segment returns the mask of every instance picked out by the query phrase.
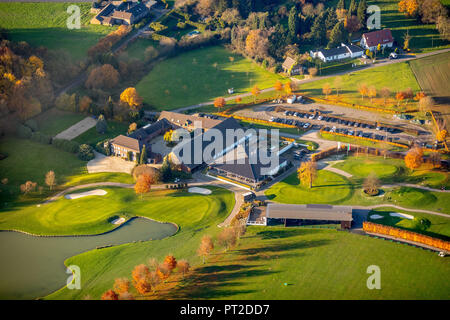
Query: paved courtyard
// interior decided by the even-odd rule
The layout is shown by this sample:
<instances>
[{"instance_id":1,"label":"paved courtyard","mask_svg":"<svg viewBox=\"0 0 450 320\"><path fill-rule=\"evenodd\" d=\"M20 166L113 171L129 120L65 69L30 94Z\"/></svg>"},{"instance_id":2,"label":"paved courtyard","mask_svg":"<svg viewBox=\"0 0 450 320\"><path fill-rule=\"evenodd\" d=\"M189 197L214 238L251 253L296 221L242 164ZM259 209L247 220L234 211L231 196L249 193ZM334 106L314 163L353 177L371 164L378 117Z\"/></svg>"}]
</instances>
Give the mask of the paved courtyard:
<instances>
[{"instance_id":1,"label":"paved courtyard","mask_svg":"<svg viewBox=\"0 0 450 320\"><path fill-rule=\"evenodd\" d=\"M122 172L130 174L132 170L135 165L135 162L125 160L118 157L111 156L109 157L94 151L95 158L87 163L87 169L89 173L108 172Z\"/></svg>"}]
</instances>

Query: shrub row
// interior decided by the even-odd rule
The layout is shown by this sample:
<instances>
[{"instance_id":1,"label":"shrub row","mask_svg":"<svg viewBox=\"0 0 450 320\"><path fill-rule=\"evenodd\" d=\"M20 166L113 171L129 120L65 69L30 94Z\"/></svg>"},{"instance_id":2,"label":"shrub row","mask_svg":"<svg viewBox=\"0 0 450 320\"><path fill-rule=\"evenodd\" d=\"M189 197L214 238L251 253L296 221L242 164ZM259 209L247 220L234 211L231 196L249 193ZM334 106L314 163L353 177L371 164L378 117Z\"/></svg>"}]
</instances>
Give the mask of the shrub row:
<instances>
[{"instance_id":1,"label":"shrub row","mask_svg":"<svg viewBox=\"0 0 450 320\"><path fill-rule=\"evenodd\" d=\"M52 141L52 145L53 145L57 148L67 152L74 153L78 153L80 145L75 141L68 140L64 139L55 139L55 137Z\"/></svg>"}]
</instances>

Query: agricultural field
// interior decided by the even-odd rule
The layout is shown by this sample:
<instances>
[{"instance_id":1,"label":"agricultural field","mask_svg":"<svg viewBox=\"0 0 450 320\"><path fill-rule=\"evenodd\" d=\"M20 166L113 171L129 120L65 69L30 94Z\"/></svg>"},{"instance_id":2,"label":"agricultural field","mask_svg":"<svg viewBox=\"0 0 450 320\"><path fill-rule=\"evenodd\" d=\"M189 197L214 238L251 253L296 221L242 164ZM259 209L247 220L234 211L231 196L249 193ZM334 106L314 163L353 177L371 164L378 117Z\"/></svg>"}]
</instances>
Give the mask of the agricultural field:
<instances>
[{"instance_id":1,"label":"agricultural field","mask_svg":"<svg viewBox=\"0 0 450 320\"><path fill-rule=\"evenodd\" d=\"M368 6L373 5L379 6L381 10L381 24L382 28L390 28L395 39L400 47L402 46L407 29L411 37L410 44L410 50L416 53L422 53L441 49L450 47L450 43L447 41L441 40L438 32L433 24L426 25L414 18L408 18L402 13L398 12L398 0L386 0L382 1L376 0L370 0L366 2Z\"/></svg>"},{"instance_id":2,"label":"agricultural field","mask_svg":"<svg viewBox=\"0 0 450 320\"><path fill-rule=\"evenodd\" d=\"M411 88L415 93L421 90L410 67L407 63L397 63L389 65L365 70L357 71L341 76L342 84L338 97L334 85L336 77L332 77L300 85L300 92L307 96L316 96L321 98L325 98L322 89L324 84L328 83L333 90L332 94L327 99L353 104L383 108L398 110L402 110L412 108L416 108L417 103L414 101L402 101L399 108L395 99L395 92L402 91ZM378 96L372 100L366 96L363 99L358 91L359 84L366 84L367 87L374 86L378 91L385 87L389 88L391 92L391 97L387 99L386 104L384 103L384 99Z\"/></svg>"},{"instance_id":3,"label":"agricultural field","mask_svg":"<svg viewBox=\"0 0 450 320\"><path fill-rule=\"evenodd\" d=\"M192 105L214 99L219 96L227 96L227 88L234 88L234 94L249 92L255 84L261 89L272 87L277 80L284 80L281 76L269 72L247 59L232 53L223 47L217 46L194 50L162 62L154 67L152 71L137 84L136 88L147 104L158 110L169 110Z\"/></svg>"},{"instance_id":4,"label":"agricultural field","mask_svg":"<svg viewBox=\"0 0 450 320\"><path fill-rule=\"evenodd\" d=\"M72 3L62 3L48 2L30 3L8 2L6 3L0 3L0 28L6 29L8 34L8 38L13 41L26 41L31 45L36 47L43 46L52 50L62 50L66 51L76 60L82 60L86 58L87 50L101 38L117 27L95 26L88 23L92 16L89 12L92 3L73 3L76 5L80 7L81 15L81 29L68 29L66 23L68 16L67 9Z\"/></svg>"},{"instance_id":5,"label":"agricultural field","mask_svg":"<svg viewBox=\"0 0 450 320\"><path fill-rule=\"evenodd\" d=\"M319 170L311 189L301 184L296 173L277 183L265 191L265 195L271 200L282 203L304 204L309 203L343 205L355 205L368 206L384 204L392 204L407 208L430 210L450 214L450 198L446 193L436 192L405 186L394 186L380 187L383 191L382 196L372 197L366 196L362 190L363 179L373 172L379 177L381 184L390 185L402 182L439 188L444 185L448 188L449 178L447 173L433 171L427 168L411 173L402 165L390 159L385 160L381 157L372 157L366 160L361 157L347 160L333 165L339 169L355 175L350 178L325 170Z\"/></svg>"},{"instance_id":6,"label":"agricultural field","mask_svg":"<svg viewBox=\"0 0 450 320\"><path fill-rule=\"evenodd\" d=\"M246 235L241 239L238 247L211 259L207 265L197 267L181 286L168 292L166 298L211 299L326 299L450 299L450 264L435 253L400 244L350 233L331 230L317 230L305 228L261 227L252 226L247 229ZM367 274L367 266L377 264L382 272L381 290L368 290L366 286Z\"/></svg>"}]
</instances>

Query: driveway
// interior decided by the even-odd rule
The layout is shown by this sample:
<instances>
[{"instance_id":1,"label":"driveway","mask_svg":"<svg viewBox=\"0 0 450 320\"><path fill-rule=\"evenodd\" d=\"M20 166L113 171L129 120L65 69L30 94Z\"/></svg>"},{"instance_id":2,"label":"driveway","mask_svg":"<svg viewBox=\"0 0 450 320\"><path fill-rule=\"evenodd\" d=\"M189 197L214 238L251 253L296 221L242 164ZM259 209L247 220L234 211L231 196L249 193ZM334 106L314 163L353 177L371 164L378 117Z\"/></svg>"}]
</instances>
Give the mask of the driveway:
<instances>
[{"instance_id":1,"label":"driveway","mask_svg":"<svg viewBox=\"0 0 450 320\"><path fill-rule=\"evenodd\" d=\"M94 151L95 158L87 163L87 169L89 173L108 172L121 172L131 174L132 169L135 165L135 162L125 160L118 157L110 156L109 157Z\"/></svg>"},{"instance_id":2,"label":"driveway","mask_svg":"<svg viewBox=\"0 0 450 320\"><path fill-rule=\"evenodd\" d=\"M86 118L75 124L63 131L56 135L55 138L60 139L72 140L88 130L95 126L97 122L94 118L90 117L86 117Z\"/></svg>"}]
</instances>

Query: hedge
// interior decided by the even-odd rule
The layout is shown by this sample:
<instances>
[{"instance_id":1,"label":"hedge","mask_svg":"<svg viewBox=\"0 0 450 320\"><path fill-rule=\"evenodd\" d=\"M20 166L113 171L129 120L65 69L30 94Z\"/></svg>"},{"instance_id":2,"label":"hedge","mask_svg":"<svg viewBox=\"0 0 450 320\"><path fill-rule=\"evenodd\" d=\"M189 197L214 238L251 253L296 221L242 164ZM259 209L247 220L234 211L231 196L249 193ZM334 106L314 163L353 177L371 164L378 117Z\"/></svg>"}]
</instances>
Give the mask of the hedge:
<instances>
[{"instance_id":1,"label":"hedge","mask_svg":"<svg viewBox=\"0 0 450 320\"><path fill-rule=\"evenodd\" d=\"M79 150L80 144L75 141L68 140L64 139L53 139L52 141L52 145L53 145L57 148L67 152L73 153L77 153Z\"/></svg>"},{"instance_id":2,"label":"hedge","mask_svg":"<svg viewBox=\"0 0 450 320\"><path fill-rule=\"evenodd\" d=\"M31 140L37 142L44 144L50 144L52 140L52 137L48 135L38 132L33 132L31 136Z\"/></svg>"},{"instance_id":3,"label":"hedge","mask_svg":"<svg viewBox=\"0 0 450 320\"><path fill-rule=\"evenodd\" d=\"M32 134L32 130L28 127L21 124L20 123L17 127L17 131L16 132L19 138L27 139L31 138Z\"/></svg>"}]
</instances>

